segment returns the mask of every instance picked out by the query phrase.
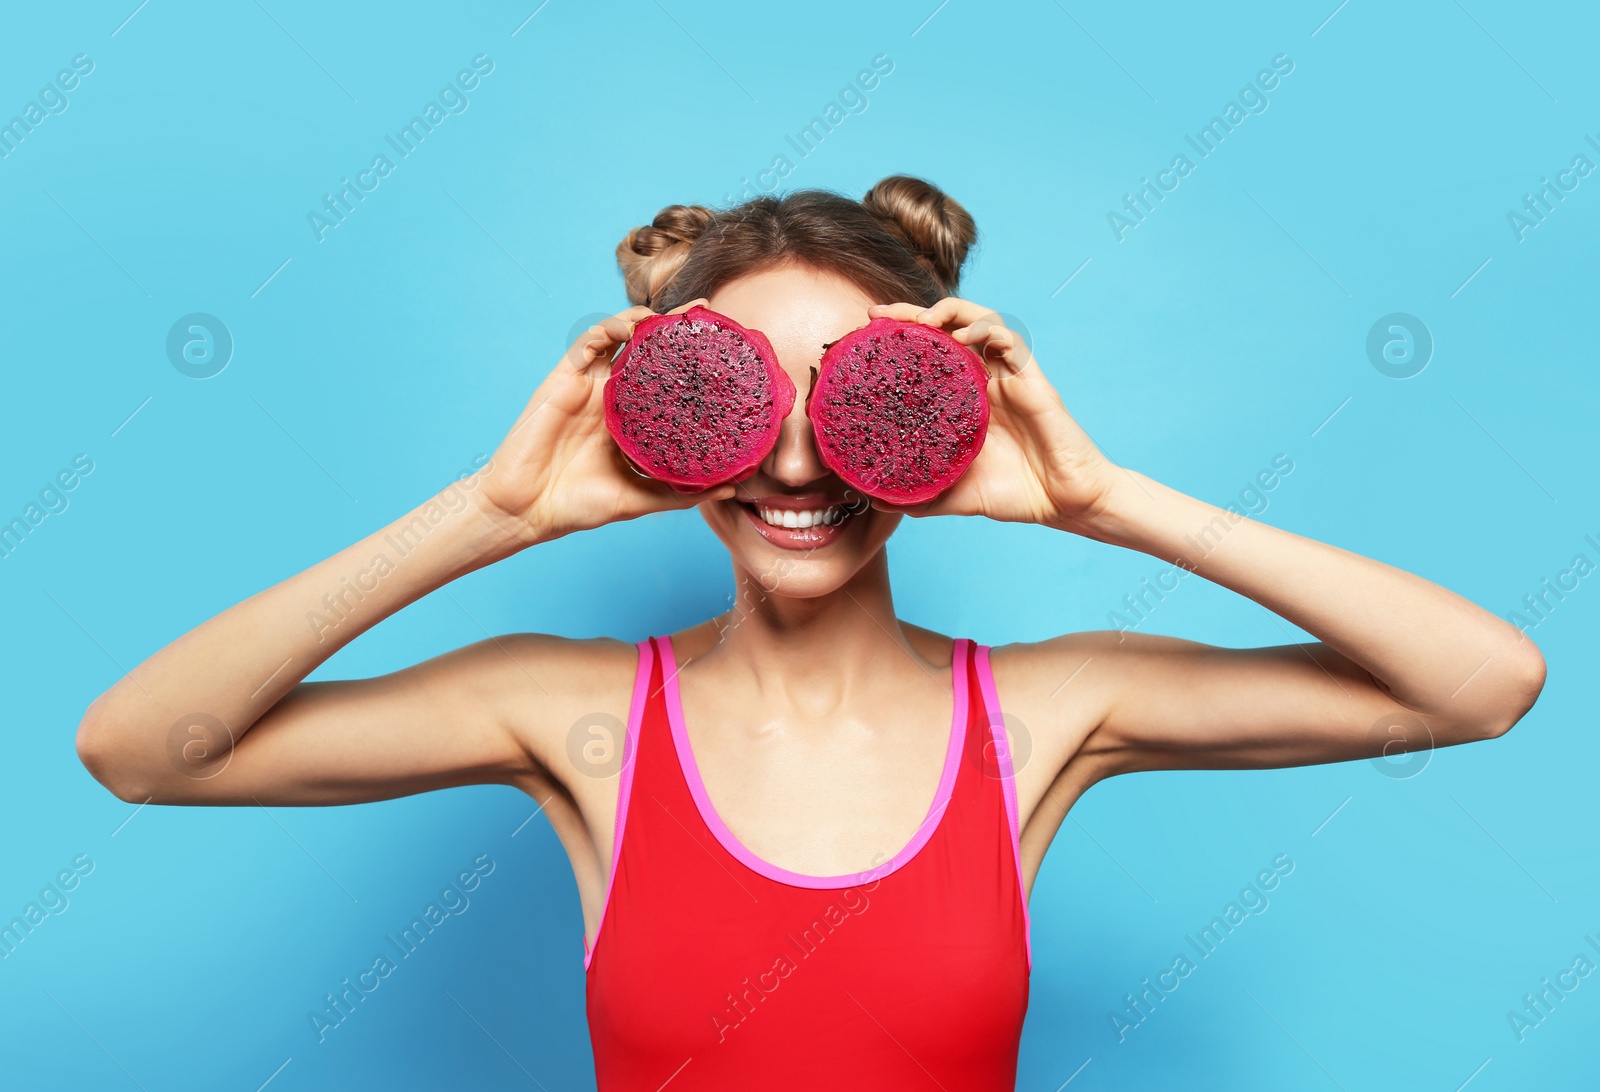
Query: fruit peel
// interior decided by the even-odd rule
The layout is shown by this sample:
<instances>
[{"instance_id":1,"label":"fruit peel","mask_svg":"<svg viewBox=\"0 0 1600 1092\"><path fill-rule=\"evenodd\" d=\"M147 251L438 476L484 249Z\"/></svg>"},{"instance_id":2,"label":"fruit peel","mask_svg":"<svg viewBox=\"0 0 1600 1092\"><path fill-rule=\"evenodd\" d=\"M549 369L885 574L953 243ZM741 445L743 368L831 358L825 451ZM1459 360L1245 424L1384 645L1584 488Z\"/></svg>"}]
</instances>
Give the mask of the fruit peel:
<instances>
[{"instance_id":1,"label":"fruit peel","mask_svg":"<svg viewBox=\"0 0 1600 1092\"><path fill-rule=\"evenodd\" d=\"M629 463L641 474L664 482L681 492L699 492L751 476L776 443L782 420L792 409L797 393L766 336L701 305L678 314L652 315L640 321L618 356L604 387L605 424Z\"/></svg>"},{"instance_id":2,"label":"fruit peel","mask_svg":"<svg viewBox=\"0 0 1600 1092\"><path fill-rule=\"evenodd\" d=\"M982 447L989 423L988 372L979 356L939 328L910 321L879 318L827 346L805 403L821 461L849 486L867 496L895 506L917 505L935 499L958 481Z\"/></svg>"}]
</instances>

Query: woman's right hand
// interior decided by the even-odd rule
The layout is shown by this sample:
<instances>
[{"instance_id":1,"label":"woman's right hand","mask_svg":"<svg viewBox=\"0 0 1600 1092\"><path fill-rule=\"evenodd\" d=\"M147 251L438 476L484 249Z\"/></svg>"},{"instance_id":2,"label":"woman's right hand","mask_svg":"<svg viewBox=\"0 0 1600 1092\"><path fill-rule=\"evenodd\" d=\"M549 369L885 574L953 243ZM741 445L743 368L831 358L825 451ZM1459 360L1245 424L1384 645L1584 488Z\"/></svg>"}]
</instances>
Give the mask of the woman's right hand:
<instances>
[{"instance_id":1,"label":"woman's right hand","mask_svg":"<svg viewBox=\"0 0 1600 1092\"><path fill-rule=\"evenodd\" d=\"M732 483L696 493L683 493L632 470L605 425L603 391L615 356L638 322L655 312L638 305L617 314L582 333L538 388L489 463L477 472L475 495L489 517L500 523L524 546L658 511L685 508L734 496ZM679 313L706 300L694 300L669 313Z\"/></svg>"}]
</instances>

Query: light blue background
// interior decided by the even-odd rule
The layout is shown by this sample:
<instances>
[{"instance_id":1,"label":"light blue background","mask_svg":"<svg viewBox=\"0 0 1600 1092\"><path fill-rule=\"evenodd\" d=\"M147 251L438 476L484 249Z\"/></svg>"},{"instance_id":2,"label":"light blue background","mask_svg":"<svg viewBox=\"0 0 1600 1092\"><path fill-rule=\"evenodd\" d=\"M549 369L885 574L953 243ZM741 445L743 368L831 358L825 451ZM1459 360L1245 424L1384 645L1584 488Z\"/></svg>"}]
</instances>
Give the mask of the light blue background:
<instances>
[{"instance_id":1,"label":"light blue background","mask_svg":"<svg viewBox=\"0 0 1600 1092\"><path fill-rule=\"evenodd\" d=\"M1234 4L857 4L571 3L397 4L189 3L11 5L0 32L0 121L17 111L78 52L96 63L69 101L0 163L0 357L4 370L0 517L9 522L80 452L96 469L0 567L5 696L0 919L10 920L78 853L96 862L70 901L0 964L0 1085L23 1088L271 1089L591 1087L577 901L558 842L520 793L491 786L342 809L138 810L101 790L74 758L73 733L87 703L147 655L223 608L318 561L415 506L495 446L582 316L625 306L611 251L624 232L670 202L718 203L763 168L878 53L894 70L784 182L859 193L889 172L926 175L968 206L983 232L963 294L1021 318L1070 409L1114 458L1198 497L1225 504L1280 452L1294 461L1261 519L1414 571L1505 615L1581 552L1600 562L1593 442L1600 175L1588 179L1520 243L1505 215L1600 133L1595 16L1585 5L1455 2ZM1400 780L1362 762L1277 772L1174 773L1126 778L1094 789L1064 825L1033 894L1035 963L1019 1087L1125 1088L1580 1089L1599 1080L1600 977L1591 977L1520 1043L1505 1015L1600 936L1594 664L1600 591L1587 580L1533 632L1551 667L1543 700L1507 738L1435 754L1420 775ZM361 638L315 677L376 675L494 633L529 630L638 639L721 611L731 584L724 553L692 512L608 528L534 549L432 595ZM892 541L898 609L908 620L994 644L1098 627L1161 561L1040 529L947 519L906 523ZM306 1017L479 853L497 863L471 902L320 1044ZM469 101L320 243L305 218L478 52L496 63ZM1270 902L1121 1043L1107 1018L1278 853L1297 862ZM1280 52L1297 65L1269 100L1120 243L1106 216ZM1278 644L1303 636L1252 603L1191 578L1140 627L1230 646ZM237 344L225 372L196 382L166 360L167 329L191 311L221 317ZM1397 310L1419 316L1437 342L1425 372L1394 381L1366 359L1368 327Z\"/></svg>"}]
</instances>

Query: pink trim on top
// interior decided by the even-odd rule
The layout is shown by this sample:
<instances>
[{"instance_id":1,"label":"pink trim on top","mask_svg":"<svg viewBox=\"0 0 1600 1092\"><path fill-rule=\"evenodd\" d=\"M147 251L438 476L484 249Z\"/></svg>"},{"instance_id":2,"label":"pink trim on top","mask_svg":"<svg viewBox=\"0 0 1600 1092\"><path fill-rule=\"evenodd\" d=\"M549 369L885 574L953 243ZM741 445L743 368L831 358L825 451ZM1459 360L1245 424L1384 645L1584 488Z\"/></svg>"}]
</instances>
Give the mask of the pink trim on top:
<instances>
[{"instance_id":1,"label":"pink trim on top","mask_svg":"<svg viewBox=\"0 0 1600 1092\"><path fill-rule=\"evenodd\" d=\"M1017 800L1014 772L1003 716L989 658L990 646L978 645L974 651L979 680L979 685L995 746L1012 840L1013 855L1023 908L1025 940L1030 970L1032 962L1031 941L1031 918L1023 875L1020 848L1019 810Z\"/></svg>"},{"instance_id":2,"label":"pink trim on top","mask_svg":"<svg viewBox=\"0 0 1600 1092\"><path fill-rule=\"evenodd\" d=\"M857 873L823 877L793 872L765 861L744 846L718 815L701 778L685 726L677 680L678 671L670 637L662 637L661 646L669 720L680 766L702 819L726 851L750 869L775 881L798 887L816 889L836 889L872 881L895 872L909 862L931 838L949 804L958 773L968 718L966 656L971 642L963 638L955 641L952 666L953 708L950 733L942 775L926 817L908 843L885 864Z\"/></svg>"},{"instance_id":3,"label":"pink trim on top","mask_svg":"<svg viewBox=\"0 0 1600 1092\"><path fill-rule=\"evenodd\" d=\"M596 932L596 946L605 919L620 856L636 762L640 727L646 703L648 685L654 660L653 648L649 640L636 642L639 656L627 725L621 744L622 765L615 816L611 863ZM592 961L594 949L584 936L584 967L586 971Z\"/></svg>"}]
</instances>

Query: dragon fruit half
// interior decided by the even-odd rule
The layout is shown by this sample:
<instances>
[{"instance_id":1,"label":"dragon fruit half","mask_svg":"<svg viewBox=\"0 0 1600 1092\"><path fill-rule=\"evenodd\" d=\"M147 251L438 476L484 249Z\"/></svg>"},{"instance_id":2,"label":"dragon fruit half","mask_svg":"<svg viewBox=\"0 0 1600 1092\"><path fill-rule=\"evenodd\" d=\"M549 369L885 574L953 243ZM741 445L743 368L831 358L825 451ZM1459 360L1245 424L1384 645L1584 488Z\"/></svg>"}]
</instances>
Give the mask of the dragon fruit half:
<instances>
[{"instance_id":1,"label":"dragon fruit half","mask_svg":"<svg viewBox=\"0 0 1600 1092\"><path fill-rule=\"evenodd\" d=\"M680 314L651 316L641 321L616 359L604 389L605 423L624 454L639 471L687 493L750 477L776 442L781 422L793 407L796 391L765 335L698 305Z\"/></svg>"},{"instance_id":2,"label":"dragon fruit half","mask_svg":"<svg viewBox=\"0 0 1600 1092\"><path fill-rule=\"evenodd\" d=\"M881 318L833 343L824 354L806 404L821 461L848 485L868 496L898 506L917 505L936 498L959 480L985 441L990 413L987 391L988 371L976 354L939 329L920 323Z\"/></svg>"}]
</instances>

